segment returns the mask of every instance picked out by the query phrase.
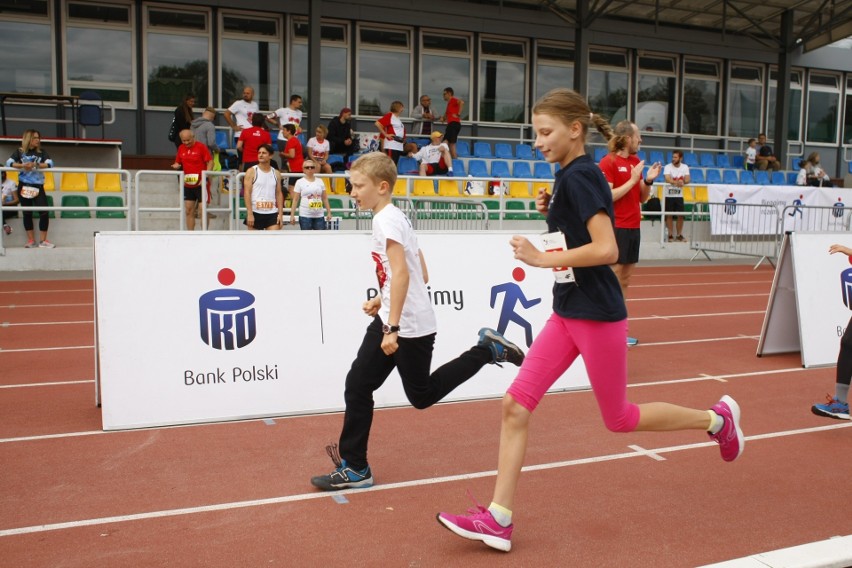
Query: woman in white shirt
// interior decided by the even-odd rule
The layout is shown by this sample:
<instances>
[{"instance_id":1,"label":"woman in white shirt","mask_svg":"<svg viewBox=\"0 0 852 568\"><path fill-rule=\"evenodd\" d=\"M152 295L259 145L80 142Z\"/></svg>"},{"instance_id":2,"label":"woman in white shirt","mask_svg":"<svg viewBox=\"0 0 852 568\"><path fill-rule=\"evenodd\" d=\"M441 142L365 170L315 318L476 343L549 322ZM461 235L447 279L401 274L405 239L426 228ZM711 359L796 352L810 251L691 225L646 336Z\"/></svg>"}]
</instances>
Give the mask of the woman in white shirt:
<instances>
[{"instance_id":1,"label":"woman in white shirt","mask_svg":"<svg viewBox=\"0 0 852 568\"><path fill-rule=\"evenodd\" d=\"M257 150L258 164L249 168L244 177L244 200L248 204L245 223L249 230L281 230L283 223L283 205L284 201L281 186L281 177L279 171L271 167L271 159L274 151L270 144L261 144Z\"/></svg>"},{"instance_id":2,"label":"woman in white shirt","mask_svg":"<svg viewBox=\"0 0 852 568\"><path fill-rule=\"evenodd\" d=\"M326 174L332 174L332 167L327 162L330 150L330 144L327 138L328 129L323 125L318 125L315 131L315 137L310 139L306 144L311 158L316 164L321 173Z\"/></svg>"},{"instance_id":3,"label":"woman in white shirt","mask_svg":"<svg viewBox=\"0 0 852 568\"><path fill-rule=\"evenodd\" d=\"M327 195L325 183L320 179L316 179L315 174L318 166L315 160L304 160L303 169L304 176L296 181L293 191L290 224L295 224L295 216L296 208L299 207L299 225L302 230L326 230L326 220L330 222L332 218L331 210ZM323 207L326 212L326 219L323 219Z\"/></svg>"}]
</instances>

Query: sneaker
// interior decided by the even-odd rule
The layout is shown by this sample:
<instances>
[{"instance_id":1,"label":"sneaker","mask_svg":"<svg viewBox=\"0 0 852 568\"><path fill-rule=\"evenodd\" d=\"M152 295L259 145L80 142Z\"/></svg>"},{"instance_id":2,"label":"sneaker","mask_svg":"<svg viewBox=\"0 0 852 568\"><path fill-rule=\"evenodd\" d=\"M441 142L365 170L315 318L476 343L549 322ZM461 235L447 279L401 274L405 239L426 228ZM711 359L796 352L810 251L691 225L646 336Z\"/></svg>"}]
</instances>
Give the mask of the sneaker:
<instances>
[{"instance_id":1,"label":"sneaker","mask_svg":"<svg viewBox=\"0 0 852 568\"><path fill-rule=\"evenodd\" d=\"M488 348L491 352L492 356L492 363L502 367L499 363L507 361L519 367L523 361L525 356L522 350L516 345L509 341L494 329L488 328L482 328L479 332L479 340L477 344L479 346Z\"/></svg>"},{"instance_id":2,"label":"sneaker","mask_svg":"<svg viewBox=\"0 0 852 568\"><path fill-rule=\"evenodd\" d=\"M328 475L316 476L311 479L311 484L316 487L325 491L329 491L350 488L364 488L371 487L374 482L369 465L361 471L355 470L347 466L346 461L340 458L337 448L337 444L333 444L325 447L327 452L337 468Z\"/></svg>"},{"instance_id":3,"label":"sneaker","mask_svg":"<svg viewBox=\"0 0 852 568\"><path fill-rule=\"evenodd\" d=\"M24 246L24 248L37 248L38 246L33 240L29 240Z\"/></svg>"},{"instance_id":4,"label":"sneaker","mask_svg":"<svg viewBox=\"0 0 852 568\"><path fill-rule=\"evenodd\" d=\"M6 235L8 235L12 233L12 227L9 225L4 223L3 226L3 230Z\"/></svg>"},{"instance_id":5,"label":"sneaker","mask_svg":"<svg viewBox=\"0 0 852 568\"><path fill-rule=\"evenodd\" d=\"M54 244L46 240L43 241L42 240L38 246L40 248L51 248L49 249L56 248Z\"/></svg>"},{"instance_id":6,"label":"sneaker","mask_svg":"<svg viewBox=\"0 0 852 568\"><path fill-rule=\"evenodd\" d=\"M846 420L850 420L849 405L848 403L843 403L830 395L826 396L827 402L824 404L816 404L812 406L812 411L815 415L839 419Z\"/></svg>"},{"instance_id":7,"label":"sneaker","mask_svg":"<svg viewBox=\"0 0 852 568\"><path fill-rule=\"evenodd\" d=\"M713 440L719 444L722 458L726 461L733 461L739 457L743 450L745 441L739 425L740 419L740 408L734 399L725 394L711 409L724 419L724 424L720 431L715 434L708 434Z\"/></svg>"},{"instance_id":8,"label":"sneaker","mask_svg":"<svg viewBox=\"0 0 852 568\"><path fill-rule=\"evenodd\" d=\"M442 512L436 515L438 522L457 535L468 539L481 541L490 547L506 552L511 551L511 537L513 530L513 525L504 527L497 523L490 512L474 500L475 508L469 509L467 515L454 515Z\"/></svg>"},{"instance_id":9,"label":"sneaker","mask_svg":"<svg viewBox=\"0 0 852 568\"><path fill-rule=\"evenodd\" d=\"M627 337L626 342L627 346L631 346L630 347L638 345L639 341L637 338L633 337Z\"/></svg>"}]
</instances>

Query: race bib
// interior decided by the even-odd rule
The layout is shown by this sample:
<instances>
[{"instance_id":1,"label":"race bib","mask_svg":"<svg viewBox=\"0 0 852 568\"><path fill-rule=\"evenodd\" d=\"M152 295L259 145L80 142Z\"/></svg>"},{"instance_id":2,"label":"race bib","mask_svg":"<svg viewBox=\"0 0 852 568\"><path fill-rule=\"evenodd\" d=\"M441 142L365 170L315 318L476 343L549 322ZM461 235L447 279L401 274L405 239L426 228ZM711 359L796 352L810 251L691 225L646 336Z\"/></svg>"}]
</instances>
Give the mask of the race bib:
<instances>
[{"instance_id":1,"label":"race bib","mask_svg":"<svg viewBox=\"0 0 852 568\"><path fill-rule=\"evenodd\" d=\"M185 174L184 179L184 184L187 186L197 186L200 182L200 174Z\"/></svg>"},{"instance_id":2,"label":"race bib","mask_svg":"<svg viewBox=\"0 0 852 568\"><path fill-rule=\"evenodd\" d=\"M29 199L33 199L39 195L39 188L34 187L30 186L21 186L20 193L21 197Z\"/></svg>"},{"instance_id":3,"label":"race bib","mask_svg":"<svg viewBox=\"0 0 852 568\"><path fill-rule=\"evenodd\" d=\"M322 200L318 199L311 199L308 201L308 205L309 209L322 209L323 205Z\"/></svg>"},{"instance_id":4,"label":"race bib","mask_svg":"<svg viewBox=\"0 0 852 568\"><path fill-rule=\"evenodd\" d=\"M270 211L275 208L275 203L271 201L256 201L255 204L254 209L258 211Z\"/></svg>"},{"instance_id":5,"label":"race bib","mask_svg":"<svg viewBox=\"0 0 852 568\"><path fill-rule=\"evenodd\" d=\"M666 197L673 197L678 198L683 196L683 188L678 186L668 185L666 191Z\"/></svg>"},{"instance_id":6,"label":"race bib","mask_svg":"<svg viewBox=\"0 0 852 568\"><path fill-rule=\"evenodd\" d=\"M559 231L542 235L542 241L545 252L554 252L567 250L567 245L565 239L564 234ZM554 267L552 270L556 283L573 283L575 280L573 269L569 267Z\"/></svg>"}]
</instances>

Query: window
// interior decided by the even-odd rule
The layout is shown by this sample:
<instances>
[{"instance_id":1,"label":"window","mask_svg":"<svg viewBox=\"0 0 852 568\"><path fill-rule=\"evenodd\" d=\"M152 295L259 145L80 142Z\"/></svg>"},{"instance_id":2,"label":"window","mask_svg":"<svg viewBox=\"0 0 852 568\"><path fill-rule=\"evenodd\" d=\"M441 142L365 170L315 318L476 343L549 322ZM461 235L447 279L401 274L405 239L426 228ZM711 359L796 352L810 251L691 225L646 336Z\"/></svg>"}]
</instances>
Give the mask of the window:
<instances>
[{"instance_id":1,"label":"window","mask_svg":"<svg viewBox=\"0 0 852 568\"><path fill-rule=\"evenodd\" d=\"M67 22L65 30L66 44L66 58L67 94L78 95L84 91L96 91L105 101L130 108L134 107L134 47L130 4L97 4L82 2L68 2L67 7ZM108 50L104 49L105 44L109 46Z\"/></svg>"},{"instance_id":2,"label":"window","mask_svg":"<svg viewBox=\"0 0 852 568\"><path fill-rule=\"evenodd\" d=\"M53 68L54 53L52 28L49 17L49 4L45 0L19 1L3 3L2 12L3 18L0 22L0 51L7 56L0 58L0 91L7 92L49 94L55 93L53 79L54 75ZM26 64L22 66L18 55L26 45Z\"/></svg>"},{"instance_id":3,"label":"window","mask_svg":"<svg viewBox=\"0 0 852 568\"><path fill-rule=\"evenodd\" d=\"M809 79L808 100L806 124L806 142L838 144L838 128L840 93L840 77L836 75L811 72Z\"/></svg>"},{"instance_id":4,"label":"window","mask_svg":"<svg viewBox=\"0 0 852 568\"><path fill-rule=\"evenodd\" d=\"M323 22L321 26L321 69L320 73L321 95L321 113L337 115L342 107L349 106L349 53L348 44L349 30L347 25ZM285 94L283 104L289 103L290 95L297 94L303 96L303 111L310 113L310 101L307 97L308 87L307 73L308 65L308 22L304 20L293 20L293 37L291 51L290 93Z\"/></svg>"},{"instance_id":5,"label":"window","mask_svg":"<svg viewBox=\"0 0 852 568\"><path fill-rule=\"evenodd\" d=\"M846 101L845 108L844 131L843 138L844 144L852 145L852 76L848 76L846 83Z\"/></svg>"},{"instance_id":6,"label":"window","mask_svg":"<svg viewBox=\"0 0 852 568\"><path fill-rule=\"evenodd\" d=\"M500 39L482 38L480 45L481 52L479 82L479 111L478 120L483 122L526 123L526 88L527 72L525 43Z\"/></svg>"},{"instance_id":7,"label":"window","mask_svg":"<svg viewBox=\"0 0 852 568\"><path fill-rule=\"evenodd\" d=\"M197 106L202 108L210 105L209 88L209 74L210 44L208 34L208 12L175 11L150 7L147 12L146 31L146 105L152 107L177 107L188 93L195 94Z\"/></svg>"},{"instance_id":8,"label":"window","mask_svg":"<svg viewBox=\"0 0 852 568\"><path fill-rule=\"evenodd\" d=\"M792 70L789 96L790 102L788 117L788 133L787 137L789 141L801 141L802 91L802 70ZM777 70L773 68L770 72L770 80L768 90L768 96L765 131L769 140L774 140L775 136L775 118L777 95Z\"/></svg>"},{"instance_id":9,"label":"window","mask_svg":"<svg viewBox=\"0 0 852 568\"><path fill-rule=\"evenodd\" d=\"M423 95L429 95L432 100L433 111L438 115L442 114L446 106L442 99L443 88L449 87L453 89L454 96L466 102L462 110L462 120L466 120L469 115L469 106L471 87L471 58L470 37L448 35L444 33L424 32L422 36L421 75L421 83L417 98Z\"/></svg>"},{"instance_id":10,"label":"window","mask_svg":"<svg viewBox=\"0 0 852 568\"><path fill-rule=\"evenodd\" d=\"M223 14L221 21L222 29L221 68L221 107L227 107L235 100L241 98L243 87L247 85L255 88L255 100L261 109L270 110L278 108L281 100L279 89L281 63L281 44L279 38L280 21L274 17L255 18L228 14Z\"/></svg>"},{"instance_id":11,"label":"window","mask_svg":"<svg viewBox=\"0 0 852 568\"><path fill-rule=\"evenodd\" d=\"M540 98L549 91L555 88L573 88L574 58L574 47L539 43L536 50L535 99Z\"/></svg>"},{"instance_id":12,"label":"window","mask_svg":"<svg viewBox=\"0 0 852 568\"><path fill-rule=\"evenodd\" d=\"M627 106L629 98L629 67L625 51L606 51L598 49L590 49L589 54L588 88L589 94L588 98L589 104L593 112L611 117L612 124L628 118Z\"/></svg>"},{"instance_id":13,"label":"window","mask_svg":"<svg viewBox=\"0 0 852 568\"><path fill-rule=\"evenodd\" d=\"M730 71L728 97L728 136L741 137L745 138L754 137L761 131L761 103L763 96L763 67L732 63Z\"/></svg>"},{"instance_id":14,"label":"window","mask_svg":"<svg viewBox=\"0 0 852 568\"><path fill-rule=\"evenodd\" d=\"M406 108L402 115L408 115L411 87L411 54L410 31L406 29L360 27L358 45L357 114L371 116L379 116L388 112L392 102L396 100L402 101Z\"/></svg>"},{"instance_id":15,"label":"window","mask_svg":"<svg viewBox=\"0 0 852 568\"><path fill-rule=\"evenodd\" d=\"M640 55L638 59L637 98L635 122L641 131L656 132L675 132L676 103L676 71L677 61L675 57L660 55Z\"/></svg>"},{"instance_id":16,"label":"window","mask_svg":"<svg viewBox=\"0 0 852 568\"><path fill-rule=\"evenodd\" d=\"M696 60L686 59L684 63L684 80L682 105L683 111L683 123L681 129L683 133L707 135L719 135L720 77L720 63L714 61Z\"/></svg>"}]
</instances>

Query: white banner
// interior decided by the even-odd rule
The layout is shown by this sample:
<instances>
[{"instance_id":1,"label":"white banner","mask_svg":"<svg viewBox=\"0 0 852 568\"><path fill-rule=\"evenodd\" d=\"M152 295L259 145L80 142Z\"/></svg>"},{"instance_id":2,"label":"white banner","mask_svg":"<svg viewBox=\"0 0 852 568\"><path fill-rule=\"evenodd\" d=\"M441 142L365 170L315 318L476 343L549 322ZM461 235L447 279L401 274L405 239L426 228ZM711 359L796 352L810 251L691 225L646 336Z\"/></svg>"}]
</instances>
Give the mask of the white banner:
<instances>
[{"instance_id":1,"label":"white banner","mask_svg":"<svg viewBox=\"0 0 852 568\"><path fill-rule=\"evenodd\" d=\"M784 217L784 231L824 229L824 215L798 206L833 207L837 213L833 217L838 225L838 230L844 226L844 220L852 211L852 190L841 188L826 188L790 186L724 185L709 185L708 190L709 203L723 203L725 207L711 207L711 232L715 235L739 234L758 235L770 235L777 234L778 228L776 223L770 221L780 216L787 206L793 207Z\"/></svg>"},{"instance_id":2,"label":"white banner","mask_svg":"<svg viewBox=\"0 0 852 568\"><path fill-rule=\"evenodd\" d=\"M130 233L96 233L95 264L97 350L104 430L342 410L344 381L370 320L360 309L365 299L377 290L369 234L342 232ZM433 370L475 344L480 327L504 328L507 337L525 349L552 312L552 272L523 266L512 258L508 233L470 234L418 234L430 274L429 288L439 322L432 366ZM516 375L516 367L487 365L480 373L450 394L450 400L501 396ZM408 404L396 372L375 395L377 407ZM588 378L580 360L554 386L554 390L588 387Z\"/></svg>"}]
</instances>

